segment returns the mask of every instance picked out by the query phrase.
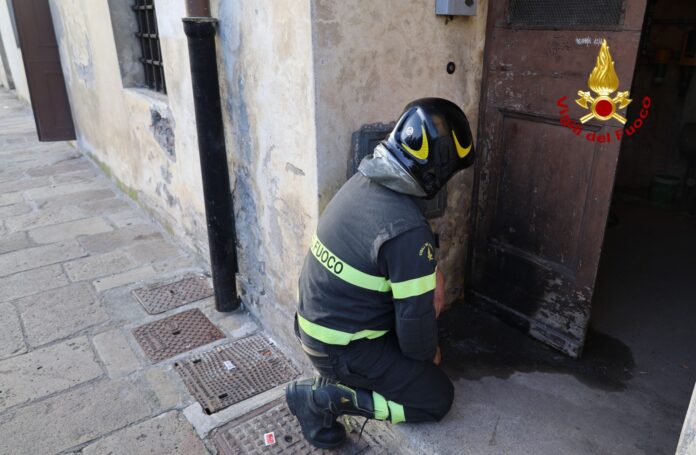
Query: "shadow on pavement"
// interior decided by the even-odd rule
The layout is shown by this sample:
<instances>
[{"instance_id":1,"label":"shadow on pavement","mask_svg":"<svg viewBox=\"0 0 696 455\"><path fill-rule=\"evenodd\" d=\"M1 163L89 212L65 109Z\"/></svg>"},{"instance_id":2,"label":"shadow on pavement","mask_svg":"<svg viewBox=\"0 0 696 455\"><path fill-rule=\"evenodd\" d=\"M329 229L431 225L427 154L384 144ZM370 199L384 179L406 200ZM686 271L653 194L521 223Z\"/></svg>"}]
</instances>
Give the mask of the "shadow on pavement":
<instances>
[{"instance_id":1,"label":"shadow on pavement","mask_svg":"<svg viewBox=\"0 0 696 455\"><path fill-rule=\"evenodd\" d=\"M452 379L478 380L485 377L507 378L516 372L542 372L570 374L588 386L609 391L623 391L633 376L634 362L631 350L619 340L591 329L588 333L583 355L580 359L572 359L513 328L491 315L468 305L459 305L440 316L440 337L443 354L442 366Z\"/></svg>"}]
</instances>

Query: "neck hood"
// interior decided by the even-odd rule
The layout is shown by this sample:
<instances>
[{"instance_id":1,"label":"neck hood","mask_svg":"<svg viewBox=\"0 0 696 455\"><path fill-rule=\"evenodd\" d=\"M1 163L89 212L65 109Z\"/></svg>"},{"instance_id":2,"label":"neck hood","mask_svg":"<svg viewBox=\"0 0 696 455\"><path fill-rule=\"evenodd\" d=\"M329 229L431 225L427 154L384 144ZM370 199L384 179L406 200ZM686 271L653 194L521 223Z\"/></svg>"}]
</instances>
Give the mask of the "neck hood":
<instances>
[{"instance_id":1,"label":"neck hood","mask_svg":"<svg viewBox=\"0 0 696 455\"><path fill-rule=\"evenodd\" d=\"M365 157L361 162L358 169L365 177L390 189L397 192L418 197L422 197L427 196L425 192L416 181L381 143L374 150L373 154Z\"/></svg>"}]
</instances>

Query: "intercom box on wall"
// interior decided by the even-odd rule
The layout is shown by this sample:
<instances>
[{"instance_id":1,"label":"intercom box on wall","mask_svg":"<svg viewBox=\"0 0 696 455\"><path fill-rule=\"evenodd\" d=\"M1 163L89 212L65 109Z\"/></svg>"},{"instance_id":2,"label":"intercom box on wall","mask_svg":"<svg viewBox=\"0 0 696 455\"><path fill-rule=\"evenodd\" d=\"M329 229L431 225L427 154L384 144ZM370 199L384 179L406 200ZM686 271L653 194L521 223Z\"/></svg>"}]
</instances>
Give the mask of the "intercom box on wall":
<instances>
[{"instance_id":1,"label":"intercom box on wall","mask_svg":"<svg viewBox=\"0 0 696 455\"><path fill-rule=\"evenodd\" d=\"M436 0L436 15L448 15L453 16L457 15L466 16L476 16L476 0Z\"/></svg>"}]
</instances>

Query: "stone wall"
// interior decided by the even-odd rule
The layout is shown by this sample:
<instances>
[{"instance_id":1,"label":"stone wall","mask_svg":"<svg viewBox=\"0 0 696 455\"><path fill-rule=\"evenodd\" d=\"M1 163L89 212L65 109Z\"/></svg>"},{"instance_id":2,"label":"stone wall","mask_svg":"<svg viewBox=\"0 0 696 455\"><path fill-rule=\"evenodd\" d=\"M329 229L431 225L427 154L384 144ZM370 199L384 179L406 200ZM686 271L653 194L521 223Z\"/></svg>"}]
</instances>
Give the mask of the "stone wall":
<instances>
[{"instance_id":1,"label":"stone wall","mask_svg":"<svg viewBox=\"0 0 696 455\"><path fill-rule=\"evenodd\" d=\"M93 158L112 179L132 198L145 208L169 231L181 239L203 256L207 256L207 241L194 114L187 45L181 20L185 13L184 2L177 0L155 0L167 87L166 95L144 88L132 74L140 69L137 55L130 55L131 63L124 62L124 39L132 33L127 20L135 21L135 17L124 16L123 9L132 4L132 0L50 0L67 88L76 126L78 147Z\"/></svg>"},{"instance_id":2,"label":"stone wall","mask_svg":"<svg viewBox=\"0 0 696 455\"><path fill-rule=\"evenodd\" d=\"M351 147L351 134L365 124L388 123L397 119L407 103L417 98L431 96L447 98L458 104L465 112L476 135L487 9L487 1L479 1L477 16L448 18L434 15L434 2L415 0L384 0L377 2L365 0L346 2L338 0L314 0L313 7L314 62L316 79L318 165L319 169L319 204L322 209L346 179ZM457 175L448 185L448 204L445 216L433 221L433 227L440 235L439 265L447 277L448 301L459 298L462 294L473 168ZM457 67L453 74L447 74L446 67L451 60Z\"/></svg>"},{"instance_id":3,"label":"stone wall","mask_svg":"<svg viewBox=\"0 0 696 455\"><path fill-rule=\"evenodd\" d=\"M317 179L314 87L309 0L258 0L251 2L221 0L213 3L213 15L220 18L219 39L219 60L230 169L235 204L240 268L240 284L246 305L263 320L265 326L287 341L292 340L292 317L294 313L297 279L317 221Z\"/></svg>"}]
</instances>

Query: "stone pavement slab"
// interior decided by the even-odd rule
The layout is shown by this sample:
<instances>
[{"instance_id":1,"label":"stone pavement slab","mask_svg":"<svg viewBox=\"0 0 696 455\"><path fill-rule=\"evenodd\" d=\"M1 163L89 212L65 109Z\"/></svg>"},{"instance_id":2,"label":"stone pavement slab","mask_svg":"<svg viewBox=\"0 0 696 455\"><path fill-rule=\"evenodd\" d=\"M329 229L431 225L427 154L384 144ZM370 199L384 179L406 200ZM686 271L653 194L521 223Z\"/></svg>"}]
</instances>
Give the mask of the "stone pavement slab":
<instances>
[{"instance_id":1,"label":"stone pavement slab","mask_svg":"<svg viewBox=\"0 0 696 455\"><path fill-rule=\"evenodd\" d=\"M4 359L8 357L26 352L26 346L23 337L19 317L14 307L9 303L0 303L0 360Z\"/></svg>"},{"instance_id":2,"label":"stone pavement slab","mask_svg":"<svg viewBox=\"0 0 696 455\"><path fill-rule=\"evenodd\" d=\"M151 416L156 410L156 404L151 393L142 382L134 379L100 381L73 389L68 392L28 405L17 410L0 416L0 454L29 455L58 453L88 442Z\"/></svg>"},{"instance_id":3,"label":"stone pavement slab","mask_svg":"<svg viewBox=\"0 0 696 455\"><path fill-rule=\"evenodd\" d=\"M23 201L23 198L20 192L8 192L0 194L0 206L4 206L18 203Z\"/></svg>"},{"instance_id":4,"label":"stone pavement slab","mask_svg":"<svg viewBox=\"0 0 696 455\"><path fill-rule=\"evenodd\" d=\"M78 207L93 215L107 215L116 211L132 208L130 204L122 199L113 198L114 194L111 191L111 197L97 198L87 201L79 202Z\"/></svg>"},{"instance_id":5,"label":"stone pavement slab","mask_svg":"<svg viewBox=\"0 0 696 455\"><path fill-rule=\"evenodd\" d=\"M131 208L126 208L109 215L108 214L108 218L115 226L120 228L123 227L141 224L146 224L147 220L139 213L135 210Z\"/></svg>"},{"instance_id":6,"label":"stone pavement slab","mask_svg":"<svg viewBox=\"0 0 696 455\"><path fill-rule=\"evenodd\" d=\"M97 176L97 172L94 168L85 170L62 174L53 175L52 180L55 184L84 183L94 180Z\"/></svg>"},{"instance_id":7,"label":"stone pavement slab","mask_svg":"<svg viewBox=\"0 0 696 455\"><path fill-rule=\"evenodd\" d=\"M45 244L73 238L83 235L90 235L113 231L113 227L102 218L96 217L68 222L55 225L38 228L29 231L29 236L37 243Z\"/></svg>"},{"instance_id":8,"label":"stone pavement slab","mask_svg":"<svg viewBox=\"0 0 696 455\"><path fill-rule=\"evenodd\" d=\"M22 178L23 172L22 170L10 165L0 169L0 182L4 182L12 180L16 180Z\"/></svg>"},{"instance_id":9,"label":"stone pavement slab","mask_svg":"<svg viewBox=\"0 0 696 455\"><path fill-rule=\"evenodd\" d=\"M110 190L111 188L109 183L104 179L95 179L94 181L75 184L76 183L68 183L55 185L45 186L28 190L24 192L25 199L39 199L50 198L61 195L68 195L85 191L106 190Z\"/></svg>"},{"instance_id":10,"label":"stone pavement slab","mask_svg":"<svg viewBox=\"0 0 696 455\"><path fill-rule=\"evenodd\" d=\"M94 190L80 191L69 194L57 195L35 200L37 207L42 210L48 210L60 207L69 206L78 206L82 204L115 197L112 189L101 189L99 190Z\"/></svg>"},{"instance_id":11,"label":"stone pavement slab","mask_svg":"<svg viewBox=\"0 0 696 455\"><path fill-rule=\"evenodd\" d=\"M67 337L88 328L108 321L108 315L102 308L92 288L86 283L78 283L27 297L14 302L20 313L28 343L32 346L38 346Z\"/></svg>"},{"instance_id":12,"label":"stone pavement slab","mask_svg":"<svg viewBox=\"0 0 696 455\"><path fill-rule=\"evenodd\" d=\"M121 251L116 251L108 253L79 259L64 264L67 275L73 281L90 280L124 271L133 268L136 264L131 258Z\"/></svg>"},{"instance_id":13,"label":"stone pavement slab","mask_svg":"<svg viewBox=\"0 0 696 455\"><path fill-rule=\"evenodd\" d=\"M3 387L0 391L0 412L6 409L28 401L40 398L101 376L103 372L96 359L85 337L80 337L69 341L8 359L0 362L0 383Z\"/></svg>"},{"instance_id":14,"label":"stone pavement slab","mask_svg":"<svg viewBox=\"0 0 696 455\"><path fill-rule=\"evenodd\" d=\"M43 291L60 287L69 283L68 279L60 265L53 265L14 274L6 277L0 278L0 302L11 300L38 293Z\"/></svg>"},{"instance_id":15,"label":"stone pavement slab","mask_svg":"<svg viewBox=\"0 0 696 455\"><path fill-rule=\"evenodd\" d=\"M15 233L4 235L0 238L0 254L14 251L31 246L33 243L25 232L19 232Z\"/></svg>"},{"instance_id":16,"label":"stone pavement slab","mask_svg":"<svg viewBox=\"0 0 696 455\"><path fill-rule=\"evenodd\" d=\"M163 235L152 225L137 225L115 230L112 232L92 235L83 237L79 240L83 247L93 254L109 252L122 248L133 246L136 242L143 242L163 239Z\"/></svg>"},{"instance_id":17,"label":"stone pavement slab","mask_svg":"<svg viewBox=\"0 0 696 455\"><path fill-rule=\"evenodd\" d=\"M162 240L158 240L154 241L146 242L127 248L126 251L131 258L141 263L152 263L175 258L182 255L182 251L169 242Z\"/></svg>"},{"instance_id":18,"label":"stone pavement slab","mask_svg":"<svg viewBox=\"0 0 696 455\"><path fill-rule=\"evenodd\" d=\"M75 240L71 240L32 248L28 248L0 255L0 277L10 275L15 273L48 265L84 256L87 255L85 251Z\"/></svg>"},{"instance_id":19,"label":"stone pavement slab","mask_svg":"<svg viewBox=\"0 0 696 455\"><path fill-rule=\"evenodd\" d=\"M141 282L141 281L155 276L157 272L152 266L146 266L135 269L96 280L93 283L95 288L99 293L113 288Z\"/></svg>"},{"instance_id":20,"label":"stone pavement slab","mask_svg":"<svg viewBox=\"0 0 696 455\"><path fill-rule=\"evenodd\" d=\"M0 194L16 192L46 187L50 186L51 182L49 176L41 176L43 177L26 178L24 179L7 181L0 183Z\"/></svg>"},{"instance_id":21,"label":"stone pavement slab","mask_svg":"<svg viewBox=\"0 0 696 455\"><path fill-rule=\"evenodd\" d=\"M23 202L19 202L11 205L0 206L0 219L5 219L9 217L20 215L28 213L32 211L32 207L27 203Z\"/></svg>"},{"instance_id":22,"label":"stone pavement slab","mask_svg":"<svg viewBox=\"0 0 696 455\"><path fill-rule=\"evenodd\" d=\"M198 261L194 258L190 256L181 256L183 257L174 258L153 264L153 268L159 273L164 274L169 274L175 271L179 271L184 272L184 271L195 272L199 271Z\"/></svg>"},{"instance_id":23,"label":"stone pavement slab","mask_svg":"<svg viewBox=\"0 0 696 455\"><path fill-rule=\"evenodd\" d=\"M179 412L171 411L136 425L127 428L84 448L81 454L88 455L117 454L117 453L130 454L193 455L209 453L196 435L191 426Z\"/></svg>"},{"instance_id":24,"label":"stone pavement slab","mask_svg":"<svg viewBox=\"0 0 696 455\"><path fill-rule=\"evenodd\" d=\"M140 365L140 363L132 350L124 333L119 329L115 329L94 336L92 341L110 377L117 377L126 375L138 369Z\"/></svg>"},{"instance_id":25,"label":"stone pavement slab","mask_svg":"<svg viewBox=\"0 0 696 455\"><path fill-rule=\"evenodd\" d=\"M177 408L182 409L195 401L188 391L180 376L176 373L171 365L160 365L150 368L145 371L145 378L149 386L153 391L158 401L159 406L163 409Z\"/></svg>"},{"instance_id":26,"label":"stone pavement slab","mask_svg":"<svg viewBox=\"0 0 696 455\"><path fill-rule=\"evenodd\" d=\"M72 221L88 217L85 211L75 206L62 206L48 209L43 209L30 213L24 215L7 218L5 222L7 229L11 232L20 231Z\"/></svg>"},{"instance_id":27,"label":"stone pavement slab","mask_svg":"<svg viewBox=\"0 0 696 455\"><path fill-rule=\"evenodd\" d=\"M27 170L27 174L31 176L52 176L61 175L67 173L72 173L80 171L94 171L94 168L89 161L82 157L75 157L67 159L58 162L37 167Z\"/></svg>"}]
</instances>

